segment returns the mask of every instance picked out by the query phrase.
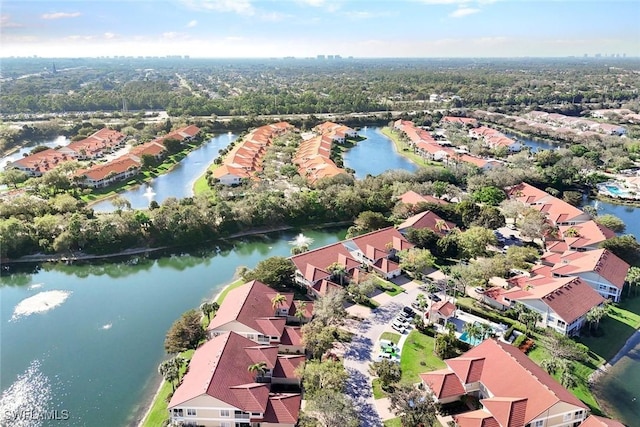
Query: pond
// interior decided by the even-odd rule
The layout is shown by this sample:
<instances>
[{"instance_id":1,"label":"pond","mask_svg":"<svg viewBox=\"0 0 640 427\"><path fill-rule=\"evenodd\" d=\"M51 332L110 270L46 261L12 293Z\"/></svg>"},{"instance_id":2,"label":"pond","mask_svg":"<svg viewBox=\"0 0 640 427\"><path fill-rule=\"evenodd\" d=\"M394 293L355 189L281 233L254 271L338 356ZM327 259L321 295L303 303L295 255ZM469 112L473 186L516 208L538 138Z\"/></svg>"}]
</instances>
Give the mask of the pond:
<instances>
[{"instance_id":1,"label":"pond","mask_svg":"<svg viewBox=\"0 0 640 427\"><path fill-rule=\"evenodd\" d=\"M368 175L379 175L386 171L400 169L412 172L417 170L418 166L398 153L393 142L382 133L380 127L364 127L357 132L366 139L357 143L357 145L347 151L344 155L344 163L345 167L355 170L355 175L357 179L362 179Z\"/></svg>"},{"instance_id":2,"label":"pond","mask_svg":"<svg viewBox=\"0 0 640 427\"><path fill-rule=\"evenodd\" d=\"M206 298L210 298L229 282L239 266L253 267L261 260L274 255L288 256L292 247L290 243L299 232L291 231L237 241L224 247L145 257L132 257L116 261L33 266L0 278L0 350L1 368L0 426L31 427L55 425L107 427L134 425L147 395L154 393L159 381L157 366L166 356L163 347L164 336L171 324L186 310L197 307ZM69 421L36 422L8 420L20 410L68 411ZM313 248L336 242L345 237L344 229L323 231L304 231Z\"/></svg>"},{"instance_id":3,"label":"pond","mask_svg":"<svg viewBox=\"0 0 640 427\"><path fill-rule=\"evenodd\" d=\"M558 143L552 143L545 141L528 138L512 134L505 133L506 136L512 139L517 140L524 146L529 147L532 152L536 152L542 150L554 150L559 148L562 145Z\"/></svg>"},{"instance_id":4,"label":"pond","mask_svg":"<svg viewBox=\"0 0 640 427\"><path fill-rule=\"evenodd\" d=\"M168 172L154 179L147 184L139 186L133 189L120 193L120 196L129 201L133 209L146 209L152 200L161 203L169 197L181 198L193 196L193 185L196 179L205 173L208 167L219 155L219 151L227 146L237 138L236 134L228 133L215 136L191 152L178 164ZM116 210L109 200L104 200L90 206L97 212L108 212Z\"/></svg>"}]
</instances>

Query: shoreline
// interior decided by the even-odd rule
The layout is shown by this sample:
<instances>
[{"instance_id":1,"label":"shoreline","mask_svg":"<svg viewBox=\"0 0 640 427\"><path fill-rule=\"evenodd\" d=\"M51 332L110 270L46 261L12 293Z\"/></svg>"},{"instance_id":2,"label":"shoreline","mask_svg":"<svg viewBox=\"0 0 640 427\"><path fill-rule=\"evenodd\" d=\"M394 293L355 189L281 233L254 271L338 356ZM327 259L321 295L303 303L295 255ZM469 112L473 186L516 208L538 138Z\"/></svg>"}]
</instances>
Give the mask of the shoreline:
<instances>
[{"instance_id":1,"label":"shoreline","mask_svg":"<svg viewBox=\"0 0 640 427\"><path fill-rule=\"evenodd\" d=\"M606 361L601 365L590 375L589 380L589 384L595 384L607 373L608 369L612 367L624 357L628 355L628 353L640 343L640 330L636 330L625 342L625 343L618 351L610 360Z\"/></svg>"},{"instance_id":2,"label":"shoreline","mask_svg":"<svg viewBox=\"0 0 640 427\"><path fill-rule=\"evenodd\" d=\"M144 398L143 401L142 407L147 407L142 417L136 422L135 421L135 426L139 427L143 427L145 421L151 411L153 404L156 400L161 391L164 381L165 380L161 379L153 395L149 395ZM228 283L223 286L210 300L212 301L216 301L224 291L232 285L238 278L236 274L234 274Z\"/></svg>"}]
</instances>

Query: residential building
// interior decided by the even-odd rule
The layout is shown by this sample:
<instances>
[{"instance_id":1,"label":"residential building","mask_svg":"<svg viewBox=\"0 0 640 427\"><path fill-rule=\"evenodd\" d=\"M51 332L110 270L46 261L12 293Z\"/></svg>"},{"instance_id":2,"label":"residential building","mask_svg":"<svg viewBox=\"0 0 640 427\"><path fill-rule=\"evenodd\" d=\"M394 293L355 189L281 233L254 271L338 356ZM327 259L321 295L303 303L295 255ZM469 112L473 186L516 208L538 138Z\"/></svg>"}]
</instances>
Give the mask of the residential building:
<instances>
[{"instance_id":1,"label":"residential building","mask_svg":"<svg viewBox=\"0 0 640 427\"><path fill-rule=\"evenodd\" d=\"M614 420L594 415L590 415L583 423L578 426L581 427L625 427L624 424Z\"/></svg>"},{"instance_id":2,"label":"residential building","mask_svg":"<svg viewBox=\"0 0 640 427\"><path fill-rule=\"evenodd\" d=\"M170 421L184 425L212 427L258 426L265 427L293 427L297 424L301 399L300 393L271 393L272 385L279 381L283 384L299 384L299 380L295 374L295 368L305 360L303 356L278 355L278 350L276 346L260 345L234 332L226 332L211 339L197 349L190 362L189 368L180 385L175 391L168 405ZM248 367L262 364L263 371L252 372Z\"/></svg>"},{"instance_id":3,"label":"residential building","mask_svg":"<svg viewBox=\"0 0 640 427\"><path fill-rule=\"evenodd\" d=\"M333 141L343 145L347 138L354 138L358 136L357 131L347 126L327 121L319 125L314 128L320 135L326 135Z\"/></svg>"},{"instance_id":4,"label":"residential building","mask_svg":"<svg viewBox=\"0 0 640 427\"><path fill-rule=\"evenodd\" d=\"M410 229L422 229L427 228L440 235L444 235L447 234L457 226L454 223L444 220L432 211L427 210L407 218L404 222L397 227L401 234L406 235Z\"/></svg>"},{"instance_id":5,"label":"residential building","mask_svg":"<svg viewBox=\"0 0 640 427\"><path fill-rule=\"evenodd\" d=\"M429 195L421 195L413 191L408 191L400 196L399 201L405 204L415 205L419 203L429 203L444 204L448 204L447 200L442 199Z\"/></svg>"},{"instance_id":6,"label":"residential building","mask_svg":"<svg viewBox=\"0 0 640 427\"><path fill-rule=\"evenodd\" d=\"M484 143L484 145L490 148L495 149L502 147L506 148L512 152L516 152L521 151L522 148L519 142L508 137L502 133L494 129L485 126L469 129L469 136L475 139L481 139Z\"/></svg>"},{"instance_id":7,"label":"residential building","mask_svg":"<svg viewBox=\"0 0 640 427\"><path fill-rule=\"evenodd\" d=\"M41 176L48 171L66 162L74 161L76 160L73 156L58 151L54 149L47 149L31 155L26 156L20 159L7 163L4 169L17 169L22 171L33 177Z\"/></svg>"},{"instance_id":8,"label":"residential building","mask_svg":"<svg viewBox=\"0 0 640 427\"><path fill-rule=\"evenodd\" d=\"M208 326L207 331L208 336L212 337L232 331L245 337L259 344L276 346L281 352L290 353L302 353L304 349L301 340L300 327L287 325L295 318L295 309L291 316L292 307L300 306L300 302L294 303L293 294L287 293L281 294L259 281L254 280L230 291L214 317ZM309 316L312 311L312 303L309 301L303 321L311 320ZM283 301L274 307L272 301L278 295L284 297Z\"/></svg>"},{"instance_id":9,"label":"residential building","mask_svg":"<svg viewBox=\"0 0 640 427\"><path fill-rule=\"evenodd\" d=\"M139 173L141 166L139 159L130 155L124 155L110 162L97 164L87 169L83 169L76 171L74 175L82 179L81 185L93 188L99 188L108 186L115 182L135 176Z\"/></svg>"},{"instance_id":10,"label":"residential building","mask_svg":"<svg viewBox=\"0 0 640 427\"><path fill-rule=\"evenodd\" d=\"M552 225L559 226L566 226L579 224L592 220L589 215L576 207L541 190L529 184L523 182L510 188L507 193L510 198L518 200L524 203L530 207L546 214L547 218Z\"/></svg>"},{"instance_id":11,"label":"residential building","mask_svg":"<svg viewBox=\"0 0 640 427\"><path fill-rule=\"evenodd\" d=\"M329 134L322 134L304 141L301 143L292 162L297 165L299 174L307 179L308 182L312 184L318 180L324 178L332 177L337 175L347 173L344 169L337 167L330 157L332 147L334 140Z\"/></svg>"},{"instance_id":12,"label":"residential building","mask_svg":"<svg viewBox=\"0 0 640 427\"><path fill-rule=\"evenodd\" d=\"M80 160L88 160L100 158L120 148L124 147L126 136L118 131L106 128L103 128L86 138L81 140L72 142L66 146L58 149L59 152Z\"/></svg>"},{"instance_id":13,"label":"residential building","mask_svg":"<svg viewBox=\"0 0 640 427\"><path fill-rule=\"evenodd\" d=\"M601 243L608 239L615 237L615 232L604 226L599 224L592 220L588 220L579 224L573 225L565 225L558 227L559 235L557 240L551 238L547 248L549 251L562 253L567 250L583 251L599 249Z\"/></svg>"},{"instance_id":14,"label":"residential building","mask_svg":"<svg viewBox=\"0 0 640 427\"><path fill-rule=\"evenodd\" d=\"M614 302L620 301L626 277L630 267L626 262L606 249L598 249L584 252L570 251L560 254L549 252L543 255L542 260L543 265L551 266L550 272L553 277L579 277L590 286L604 298L610 299Z\"/></svg>"},{"instance_id":15,"label":"residential building","mask_svg":"<svg viewBox=\"0 0 640 427\"><path fill-rule=\"evenodd\" d=\"M442 404L462 399L466 395L479 399L480 408L454 416L455 426L462 427L493 426L512 427L578 427L588 415L589 408L561 385L516 347L491 339L487 339L461 356L445 360L447 368L431 372L420 374L422 385L432 391L434 400Z\"/></svg>"},{"instance_id":16,"label":"residential building","mask_svg":"<svg viewBox=\"0 0 640 427\"><path fill-rule=\"evenodd\" d=\"M479 125L477 119L473 118L461 117L450 116L446 116L441 119L442 124L443 123L454 124L458 124L458 125L475 127Z\"/></svg>"}]
</instances>

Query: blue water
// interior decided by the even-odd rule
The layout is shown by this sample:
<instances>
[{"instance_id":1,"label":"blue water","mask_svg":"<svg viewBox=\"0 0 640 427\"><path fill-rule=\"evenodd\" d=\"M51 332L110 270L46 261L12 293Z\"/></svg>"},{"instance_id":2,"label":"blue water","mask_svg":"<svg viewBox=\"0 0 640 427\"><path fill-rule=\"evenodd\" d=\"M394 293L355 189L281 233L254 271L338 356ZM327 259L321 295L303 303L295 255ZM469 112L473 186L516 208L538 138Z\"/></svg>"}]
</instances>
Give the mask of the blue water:
<instances>
[{"instance_id":1,"label":"blue water","mask_svg":"<svg viewBox=\"0 0 640 427\"><path fill-rule=\"evenodd\" d=\"M375 176L389 170L396 170L400 169L412 172L417 170L418 166L398 153L393 142L382 133L380 127L365 127L357 132L368 139L359 142L356 146L347 151L344 155L344 163L345 167L355 170L355 178L360 179L365 178L367 174Z\"/></svg>"},{"instance_id":2,"label":"blue water","mask_svg":"<svg viewBox=\"0 0 640 427\"><path fill-rule=\"evenodd\" d=\"M612 194L619 196L626 195L626 192L623 191L616 186L608 185L606 185L605 188Z\"/></svg>"},{"instance_id":3,"label":"blue water","mask_svg":"<svg viewBox=\"0 0 640 427\"><path fill-rule=\"evenodd\" d=\"M505 133L506 136L512 139L517 140L524 146L530 147L531 152L536 152L542 150L553 150L559 148L561 144L554 144L544 141L527 138L513 134Z\"/></svg>"},{"instance_id":4,"label":"blue water","mask_svg":"<svg viewBox=\"0 0 640 427\"><path fill-rule=\"evenodd\" d=\"M467 332L463 332L461 336L458 338L462 341L471 345L475 346L481 343L483 341L482 340L475 338L476 339L472 339L468 336Z\"/></svg>"},{"instance_id":5,"label":"blue water","mask_svg":"<svg viewBox=\"0 0 640 427\"><path fill-rule=\"evenodd\" d=\"M131 190L120 193L120 196L129 201L133 209L146 209L152 200L161 203L169 197L181 198L193 196L193 185L196 179L205 173L208 167L219 155L219 150L226 147L238 137L233 134L229 133L216 136L191 152L169 172L154 179L146 185L142 185ZM115 209L110 200L105 200L91 206L97 212L105 212L114 211Z\"/></svg>"},{"instance_id":6,"label":"blue water","mask_svg":"<svg viewBox=\"0 0 640 427\"><path fill-rule=\"evenodd\" d=\"M636 338L631 344L631 349L616 362L599 381L594 391L599 403L608 415L622 422L628 426L640 426L640 339ZM626 225L626 230L622 234L633 234L640 241L640 209L630 206L612 204L600 201L589 201L588 205L595 206L599 215L612 214L622 219ZM623 295L623 302L626 297L626 291Z\"/></svg>"}]
</instances>

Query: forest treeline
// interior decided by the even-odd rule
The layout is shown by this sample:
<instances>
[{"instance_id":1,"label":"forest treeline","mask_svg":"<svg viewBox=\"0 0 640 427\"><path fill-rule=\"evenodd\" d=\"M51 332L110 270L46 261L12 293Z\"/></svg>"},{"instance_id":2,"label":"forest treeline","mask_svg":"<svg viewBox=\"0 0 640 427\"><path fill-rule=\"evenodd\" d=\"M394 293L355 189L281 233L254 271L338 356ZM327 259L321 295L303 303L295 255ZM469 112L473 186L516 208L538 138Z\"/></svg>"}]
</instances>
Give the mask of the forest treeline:
<instances>
[{"instance_id":1,"label":"forest treeline","mask_svg":"<svg viewBox=\"0 0 640 427\"><path fill-rule=\"evenodd\" d=\"M424 107L431 94L442 95L454 107L483 108L494 107L512 111L524 108L592 104L596 109L608 105L614 106L637 101L638 61L633 59L617 59L615 67L601 61L572 59L504 60L359 60L353 59L327 62L303 60L264 60L223 62L219 60L86 59L58 60L56 72L51 72L54 64L43 60L9 59L3 62L3 89L0 95L0 113L5 114L164 109L172 115L193 115L197 116L367 112ZM18 79L22 74L39 70L36 76Z\"/></svg>"}]
</instances>

